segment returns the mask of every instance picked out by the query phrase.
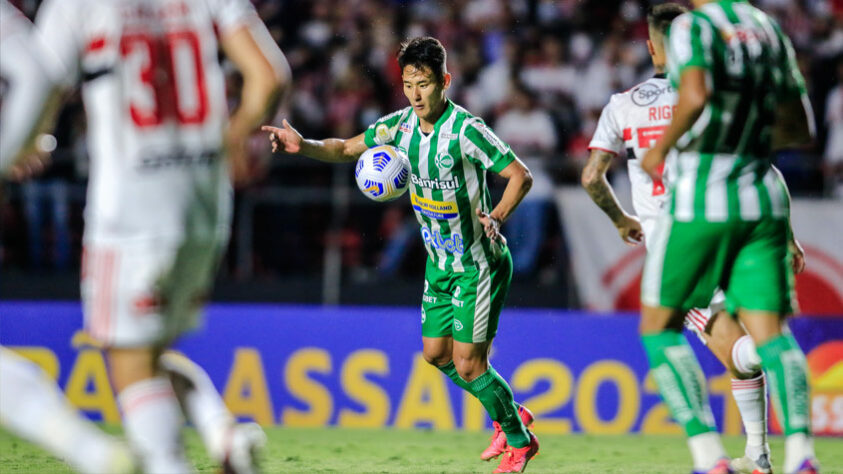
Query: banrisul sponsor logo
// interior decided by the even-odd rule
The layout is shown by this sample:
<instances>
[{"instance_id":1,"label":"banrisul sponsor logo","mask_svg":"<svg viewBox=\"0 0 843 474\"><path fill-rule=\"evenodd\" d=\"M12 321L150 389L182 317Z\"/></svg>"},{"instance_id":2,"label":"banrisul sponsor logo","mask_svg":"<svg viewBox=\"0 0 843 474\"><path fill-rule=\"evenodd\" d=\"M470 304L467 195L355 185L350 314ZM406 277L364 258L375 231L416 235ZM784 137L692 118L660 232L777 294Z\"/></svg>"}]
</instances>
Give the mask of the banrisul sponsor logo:
<instances>
[{"instance_id":1,"label":"banrisul sponsor logo","mask_svg":"<svg viewBox=\"0 0 843 474\"><path fill-rule=\"evenodd\" d=\"M449 180L429 179L421 178L415 175L411 175L411 179L413 184L423 188L439 190L454 190L458 189L460 185L459 180L456 176Z\"/></svg>"}]
</instances>

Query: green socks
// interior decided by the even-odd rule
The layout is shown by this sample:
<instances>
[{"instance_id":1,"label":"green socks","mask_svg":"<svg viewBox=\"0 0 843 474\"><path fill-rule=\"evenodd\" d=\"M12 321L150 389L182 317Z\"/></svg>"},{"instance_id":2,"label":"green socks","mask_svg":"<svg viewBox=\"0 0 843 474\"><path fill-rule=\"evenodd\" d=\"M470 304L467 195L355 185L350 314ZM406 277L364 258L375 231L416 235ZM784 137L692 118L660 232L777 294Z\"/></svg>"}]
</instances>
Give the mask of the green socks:
<instances>
[{"instance_id":1,"label":"green socks","mask_svg":"<svg viewBox=\"0 0 843 474\"><path fill-rule=\"evenodd\" d=\"M689 437L716 430L707 395L706 380L690 346L680 332L666 330L660 333L642 335L641 337L653 374L661 395L677 422L682 426Z\"/></svg>"},{"instance_id":2,"label":"green socks","mask_svg":"<svg viewBox=\"0 0 843 474\"><path fill-rule=\"evenodd\" d=\"M453 360L451 360L445 365L437 368L452 380L454 383L473 395L477 396L476 395L470 386L470 383L464 380L458 373L455 367Z\"/></svg>"},{"instance_id":3,"label":"green socks","mask_svg":"<svg viewBox=\"0 0 843 474\"><path fill-rule=\"evenodd\" d=\"M470 390L480 401L492 419L498 422L506 435L508 444L516 448L522 448L531 442L526 428L521 421L512 391L507 383L490 365L487 371L468 383Z\"/></svg>"},{"instance_id":4,"label":"green socks","mask_svg":"<svg viewBox=\"0 0 843 474\"><path fill-rule=\"evenodd\" d=\"M498 422L506 435L508 444L518 448L526 446L530 443L526 428L523 424L518 413L518 406L514 401L514 396L507 382L491 367L484 373L470 382L465 381L457 372L454 362L450 361L447 365L436 367L457 385L478 398L493 420Z\"/></svg>"},{"instance_id":5,"label":"green socks","mask_svg":"<svg viewBox=\"0 0 843 474\"><path fill-rule=\"evenodd\" d=\"M786 436L798 433L810 434L810 418L809 395L807 380L806 360L804 354L791 334L781 334L756 348L767 375L773 403L783 427Z\"/></svg>"}]
</instances>

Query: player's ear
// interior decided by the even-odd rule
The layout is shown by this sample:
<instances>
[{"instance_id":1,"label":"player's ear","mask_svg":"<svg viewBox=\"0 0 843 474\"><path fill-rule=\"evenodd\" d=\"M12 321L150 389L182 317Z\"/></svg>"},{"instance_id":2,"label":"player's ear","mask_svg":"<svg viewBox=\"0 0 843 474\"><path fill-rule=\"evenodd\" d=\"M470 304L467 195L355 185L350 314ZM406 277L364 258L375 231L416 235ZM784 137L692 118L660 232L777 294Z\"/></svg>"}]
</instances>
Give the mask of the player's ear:
<instances>
[{"instance_id":1,"label":"player's ear","mask_svg":"<svg viewBox=\"0 0 843 474\"><path fill-rule=\"evenodd\" d=\"M646 41L648 51L651 56L655 56L657 54L656 53L653 42L649 39Z\"/></svg>"},{"instance_id":2,"label":"player's ear","mask_svg":"<svg viewBox=\"0 0 843 474\"><path fill-rule=\"evenodd\" d=\"M443 89L446 90L450 87L451 81L452 78L450 73L445 73L443 77Z\"/></svg>"}]
</instances>

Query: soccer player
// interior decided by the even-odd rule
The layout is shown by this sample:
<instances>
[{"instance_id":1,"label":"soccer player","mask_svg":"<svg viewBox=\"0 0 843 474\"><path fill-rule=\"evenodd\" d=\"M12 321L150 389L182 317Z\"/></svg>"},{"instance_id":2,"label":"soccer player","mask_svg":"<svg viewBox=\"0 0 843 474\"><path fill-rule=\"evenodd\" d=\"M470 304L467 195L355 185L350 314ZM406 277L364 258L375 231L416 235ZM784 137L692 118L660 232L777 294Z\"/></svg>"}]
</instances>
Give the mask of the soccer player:
<instances>
[{"instance_id":1,"label":"soccer player","mask_svg":"<svg viewBox=\"0 0 843 474\"><path fill-rule=\"evenodd\" d=\"M810 432L810 407L804 354L788 330L783 318L791 312L792 278L788 264L788 194L771 163L774 148L808 142L812 134L810 106L790 42L773 20L747 2L694 0L697 10L678 16L671 25L667 44L667 67L672 83L678 87L678 101L671 121L660 140L642 157L641 168L655 180L671 147L677 149L677 173L668 212L660 217L651 237L642 280L642 340L660 391L674 416L687 432L696 471L729 472L721 441L713 425L702 372L688 344L677 331L688 309L707 305L716 286L725 291L727 311L738 316L752 338L770 382L771 396L786 435L784 473L816 473L818 468Z\"/></svg>"},{"instance_id":2,"label":"soccer player","mask_svg":"<svg viewBox=\"0 0 843 474\"><path fill-rule=\"evenodd\" d=\"M688 10L674 2L654 6L647 14L650 38L647 43L656 72L655 76L623 93L614 95L603 111L594 136L590 144L591 154L583 173L582 184L592 198L613 221L622 239L634 246L644 237L648 247L659 215L664 212L669 200L668 182L651 179L641 168L639 160L661 135L670 122L676 101L676 93L665 76L664 37L673 19ZM769 447L767 439L766 383L752 339L724 309L724 293L718 289L710 306L703 308L694 308L685 315L684 325L699 337L732 374L732 390L748 436L744 457L733 461L732 466L737 472L764 474L771 472ZM637 218L626 213L619 204L605 175L614 157L622 155L628 159L628 171L632 186L633 204ZM804 268L804 257L801 248L791 234L790 244L794 260L794 271L799 272ZM661 176L675 175L674 170L665 170Z\"/></svg>"},{"instance_id":3,"label":"soccer player","mask_svg":"<svg viewBox=\"0 0 843 474\"><path fill-rule=\"evenodd\" d=\"M80 416L49 377L34 364L17 355L10 349L0 346L0 424L11 432L48 450L80 472L110 474L134 472L134 462L128 447L123 443L108 435ZM27 164L19 158L25 155L40 115L39 111L45 106L52 83L43 64L42 51L37 36L33 35L31 23L6 0L0 0L0 79L3 89L0 93L0 167L0 175L19 176Z\"/></svg>"},{"instance_id":4,"label":"soccer player","mask_svg":"<svg viewBox=\"0 0 843 474\"><path fill-rule=\"evenodd\" d=\"M253 472L252 451L266 440L257 425L236 425L203 370L185 358L162 352L182 333L195 326L229 233L231 200L230 170L236 180L248 177L244 141L271 110L287 81L288 64L247 0L164 0L104 2L93 0L48 0L41 6L36 25L56 60L48 62L56 77L66 77L68 85L81 78L92 160L85 219L82 291L86 331L105 348L111 381L116 389L126 436L147 473L192 473L179 438L183 412L195 424L211 457L224 464L226 471ZM229 120L223 72L218 60L220 47L243 75L240 105Z\"/></svg>"},{"instance_id":5,"label":"soccer player","mask_svg":"<svg viewBox=\"0 0 843 474\"><path fill-rule=\"evenodd\" d=\"M439 41L430 37L419 37L403 43L397 56L402 71L403 91L411 106L381 118L361 134L349 139L306 140L285 120L281 128L267 127L274 151L299 154L326 162L353 162L369 147L386 144L395 146L407 153L412 167L410 197L428 254L421 314L424 358L458 385L478 398L494 421L500 424L508 445L496 472L521 472L538 450L538 442L523 424L508 383L489 365L488 355L511 279L512 263L500 226L510 216L531 186L532 178L529 171L504 143L479 119L446 98L452 78L446 69L446 51ZM502 199L493 208L487 185L486 171L497 173L508 181Z\"/></svg>"}]
</instances>

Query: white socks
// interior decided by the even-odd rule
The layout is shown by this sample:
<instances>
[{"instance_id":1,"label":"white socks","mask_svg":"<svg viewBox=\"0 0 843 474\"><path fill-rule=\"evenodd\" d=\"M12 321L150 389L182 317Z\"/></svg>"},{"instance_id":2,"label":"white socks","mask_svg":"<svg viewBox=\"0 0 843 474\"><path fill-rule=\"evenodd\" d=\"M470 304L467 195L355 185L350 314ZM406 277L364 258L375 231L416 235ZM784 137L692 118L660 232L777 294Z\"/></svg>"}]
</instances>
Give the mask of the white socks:
<instances>
[{"instance_id":1,"label":"white socks","mask_svg":"<svg viewBox=\"0 0 843 474\"><path fill-rule=\"evenodd\" d=\"M18 356L8 349L0 347L0 422L12 432L43 447L69 463L76 469L84 473L112 473L119 467L112 463L120 456L126 464L121 469L131 469L131 459L126 447L81 417L67 401L52 381L48 379L36 365Z\"/></svg>"},{"instance_id":2,"label":"white socks","mask_svg":"<svg viewBox=\"0 0 843 474\"><path fill-rule=\"evenodd\" d=\"M126 437L141 459L143 471L149 474L172 474L191 473L193 469L186 459L181 439L180 433L183 422L180 407L169 380L165 377L160 376L137 382L124 389L119 395L118 399L123 415L123 423Z\"/></svg>"},{"instance_id":3,"label":"white socks","mask_svg":"<svg viewBox=\"0 0 843 474\"><path fill-rule=\"evenodd\" d=\"M199 366L187 358L175 352L167 352L160 357L161 366L171 378L175 392L189 421L194 424L210 456L218 462L224 462L227 449L235 422L206 372Z\"/></svg>"},{"instance_id":4,"label":"white socks","mask_svg":"<svg viewBox=\"0 0 843 474\"><path fill-rule=\"evenodd\" d=\"M710 432L688 437L688 445L691 452L695 471L707 471L713 467L719 459L726 457L726 452L721 442L719 433L715 432Z\"/></svg>"},{"instance_id":5,"label":"white socks","mask_svg":"<svg viewBox=\"0 0 843 474\"><path fill-rule=\"evenodd\" d=\"M756 376L748 379L731 379L732 392L742 418L747 437L745 453L750 459L755 460L762 454L770 452L767 442L768 427L767 422L767 405L766 380L761 368L761 361L752 338L747 334L738 339L732 348L732 358L735 368L745 376Z\"/></svg>"},{"instance_id":6,"label":"white socks","mask_svg":"<svg viewBox=\"0 0 843 474\"><path fill-rule=\"evenodd\" d=\"M762 454L770 452L767 442L767 403L765 378L763 373L754 378L745 380L731 379L732 392L742 418L747 438L745 453L750 459L755 460Z\"/></svg>"}]
</instances>

